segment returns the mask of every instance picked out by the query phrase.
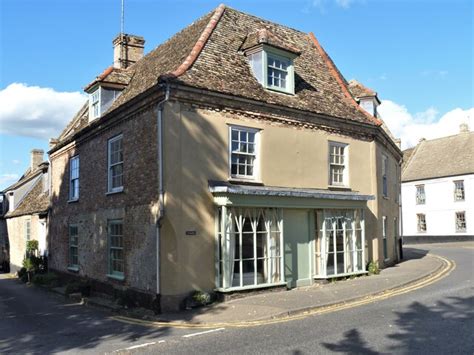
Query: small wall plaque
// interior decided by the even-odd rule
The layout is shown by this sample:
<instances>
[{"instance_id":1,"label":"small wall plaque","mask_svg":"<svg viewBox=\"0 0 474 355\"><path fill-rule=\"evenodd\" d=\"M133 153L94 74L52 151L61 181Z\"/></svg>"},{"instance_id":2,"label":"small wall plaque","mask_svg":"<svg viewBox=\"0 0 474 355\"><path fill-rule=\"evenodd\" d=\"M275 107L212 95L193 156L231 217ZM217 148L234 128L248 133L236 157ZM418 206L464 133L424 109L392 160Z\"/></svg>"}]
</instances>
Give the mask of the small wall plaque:
<instances>
[{"instance_id":1,"label":"small wall plaque","mask_svg":"<svg viewBox=\"0 0 474 355\"><path fill-rule=\"evenodd\" d=\"M194 230L189 230L185 232L185 235L188 236L193 236L197 235L197 232Z\"/></svg>"}]
</instances>

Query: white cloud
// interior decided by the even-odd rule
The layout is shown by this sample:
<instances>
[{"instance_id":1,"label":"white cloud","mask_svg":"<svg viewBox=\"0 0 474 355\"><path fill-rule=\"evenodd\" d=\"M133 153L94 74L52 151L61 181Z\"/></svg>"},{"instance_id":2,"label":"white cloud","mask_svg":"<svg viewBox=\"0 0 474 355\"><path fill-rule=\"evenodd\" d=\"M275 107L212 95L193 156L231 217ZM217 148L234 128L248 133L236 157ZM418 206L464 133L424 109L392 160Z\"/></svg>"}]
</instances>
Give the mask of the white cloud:
<instances>
[{"instance_id":1,"label":"white cloud","mask_svg":"<svg viewBox=\"0 0 474 355\"><path fill-rule=\"evenodd\" d=\"M415 146L421 138L432 139L459 133L459 127L461 123L467 123L471 131L474 127L474 107L466 110L458 108L452 110L439 117L439 113L435 108L431 107L425 111L413 114L409 113L406 107L389 100L383 100L378 109L383 119L391 131L397 138L401 138L403 149Z\"/></svg>"},{"instance_id":2,"label":"white cloud","mask_svg":"<svg viewBox=\"0 0 474 355\"><path fill-rule=\"evenodd\" d=\"M336 0L336 4L341 7L346 9L350 7L351 3L353 3L354 0Z\"/></svg>"},{"instance_id":3,"label":"white cloud","mask_svg":"<svg viewBox=\"0 0 474 355\"><path fill-rule=\"evenodd\" d=\"M44 88L36 86L30 86L20 83L12 83L4 89L0 91L0 133L46 139L58 136L61 131L85 102L86 96L79 92L59 92L49 88Z\"/></svg>"},{"instance_id":4,"label":"white cloud","mask_svg":"<svg viewBox=\"0 0 474 355\"><path fill-rule=\"evenodd\" d=\"M20 160L15 159L11 161L13 162L12 163L15 165L19 165L21 163Z\"/></svg>"},{"instance_id":5,"label":"white cloud","mask_svg":"<svg viewBox=\"0 0 474 355\"><path fill-rule=\"evenodd\" d=\"M20 176L17 174L1 174L0 177L0 187L7 187L11 185L16 182L19 178Z\"/></svg>"},{"instance_id":6,"label":"white cloud","mask_svg":"<svg viewBox=\"0 0 474 355\"><path fill-rule=\"evenodd\" d=\"M424 77L428 77L438 79L443 79L447 77L449 73L447 70L425 70L421 72L420 71L420 75Z\"/></svg>"},{"instance_id":7,"label":"white cloud","mask_svg":"<svg viewBox=\"0 0 474 355\"><path fill-rule=\"evenodd\" d=\"M365 3L365 0L312 0L312 1L309 6L305 7L304 12L308 12L311 5L315 8L318 8L322 14L325 14L328 6L335 4L338 8L348 9L352 6L351 5L357 2L360 3Z\"/></svg>"}]
</instances>

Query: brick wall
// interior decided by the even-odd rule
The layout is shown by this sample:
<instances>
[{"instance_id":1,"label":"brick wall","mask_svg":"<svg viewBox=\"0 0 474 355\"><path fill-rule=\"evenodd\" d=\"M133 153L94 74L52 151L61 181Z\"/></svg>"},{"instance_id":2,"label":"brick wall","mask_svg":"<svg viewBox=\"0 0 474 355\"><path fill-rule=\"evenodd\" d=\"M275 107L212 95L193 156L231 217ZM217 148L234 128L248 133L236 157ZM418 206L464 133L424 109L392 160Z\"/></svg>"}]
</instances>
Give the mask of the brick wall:
<instances>
[{"instance_id":1,"label":"brick wall","mask_svg":"<svg viewBox=\"0 0 474 355\"><path fill-rule=\"evenodd\" d=\"M51 154L52 190L52 211L49 232L50 258L50 268L60 271L74 273L67 269L69 262L68 226L75 223L78 227L78 247L79 269L76 274L112 284L118 287L131 287L149 293L155 293L156 285L155 227L158 191L157 180L156 115L154 110L150 109L111 127L103 130L92 138L82 142L72 143ZM125 260L125 280L119 281L108 278L108 249L107 224L109 219L123 218L123 225ZM123 180L124 192L107 195L107 140L119 134L123 135L124 172ZM79 154L80 162L80 196L78 201L69 202L69 158Z\"/></svg>"}]
</instances>

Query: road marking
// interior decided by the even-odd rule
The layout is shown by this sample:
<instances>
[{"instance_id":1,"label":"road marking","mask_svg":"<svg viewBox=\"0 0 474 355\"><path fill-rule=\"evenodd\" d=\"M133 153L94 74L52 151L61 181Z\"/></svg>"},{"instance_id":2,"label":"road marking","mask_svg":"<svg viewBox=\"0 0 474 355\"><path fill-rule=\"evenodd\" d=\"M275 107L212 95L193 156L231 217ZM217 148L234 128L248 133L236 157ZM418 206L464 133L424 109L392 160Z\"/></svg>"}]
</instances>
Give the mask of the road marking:
<instances>
[{"instance_id":1,"label":"road marking","mask_svg":"<svg viewBox=\"0 0 474 355\"><path fill-rule=\"evenodd\" d=\"M213 329L206 331L195 333L184 335L183 338L187 338L196 336L211 333L225 330L225 328L219 328L217 329Z\"/></svg>"},{"instance_id":2,"label":"road marking","mask_svg":"<svg viewBox=\"0 0 474 355\"><path fill-rule=\"evenodd\" d=\"M147 343L141 344L136 345L121 349L116 350L113 352L119 352L132 350L141 348L151 346L156 344L156 342L151 342ZM165 342L166 341L162 340L158 342L161 343Z\"/></svg>"},{"instance_id":3,"label":"road marking","mask_svg":"<svg viewBox=\"0 0 474 355\"><path fill-rule=\"evenodd\" d=\"M230 323L216 323L200 324L173 322L147 321L121 316L113 316L112 319L129 324L135 324L152 327L163 328L167 327L181 329L207 329L219 327L236 328L240 328L265 325L288 322L305 318L309 316L324 314L356 307L372 303L410 292L430 285L442 279L450 274L456 267L455 262L435 254L427 254L428 257L436 258L442 261L442 266L438 268L435 272L423 278L405 286L390 289L382 291L376 294L366 296L362 298L327 306L318 307L299 313L265 320L236 322Z\"/></svg>"}]
</instances>

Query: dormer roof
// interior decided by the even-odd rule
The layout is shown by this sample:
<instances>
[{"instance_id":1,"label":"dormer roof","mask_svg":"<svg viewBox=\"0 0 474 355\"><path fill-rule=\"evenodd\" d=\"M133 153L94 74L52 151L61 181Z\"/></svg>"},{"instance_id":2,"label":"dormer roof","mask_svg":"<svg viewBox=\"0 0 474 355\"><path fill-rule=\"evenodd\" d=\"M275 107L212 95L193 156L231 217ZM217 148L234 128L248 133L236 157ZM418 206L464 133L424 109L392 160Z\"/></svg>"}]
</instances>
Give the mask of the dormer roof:
<instances>
[{"instance_id":1,"label":"dormer roof","mask_svg":"<svg viewBox=\"0 0 474 355\"><path fill-rule=\"evenodd\" d=\"M110 88L118 89L122 89L129 84L133 74L133 68L124 69L116 68L111 66L106 69L90 83L84 88L84 91L88 92L92 89L97 85Z\"/></svg>"},{"instance_id":2,"label":"dormer roof","mask_svg":"<svg viewBox=\"0 0 474 355\"><path fill-rule=\"evenodd\" d=\"M244 41L242 45L241 50L245 52L246 51L264 44L298 55L301 53L297 48L293 47L286 41L273 33L269 29L263 28L248 34Z\"/></svg>"},{"instance_id":3,"label":"dormer roof","mask_svg":"<svg viewBox=\"0 0 474 355\"><path fill-rule=\"evenodd\" d=\"M361 98L372 97L376 99L379 104L380 104L380 102L378 98L377 92L373 91L372 89L368 88L356 80L354 79L353 79L348 82L348 86L349 90L355 99L359 101Z\"/></svg>"}]
</instances>

